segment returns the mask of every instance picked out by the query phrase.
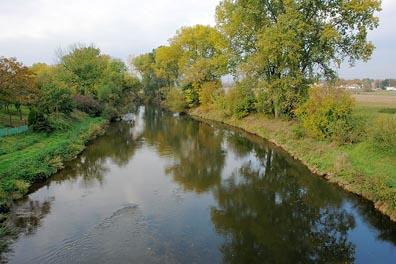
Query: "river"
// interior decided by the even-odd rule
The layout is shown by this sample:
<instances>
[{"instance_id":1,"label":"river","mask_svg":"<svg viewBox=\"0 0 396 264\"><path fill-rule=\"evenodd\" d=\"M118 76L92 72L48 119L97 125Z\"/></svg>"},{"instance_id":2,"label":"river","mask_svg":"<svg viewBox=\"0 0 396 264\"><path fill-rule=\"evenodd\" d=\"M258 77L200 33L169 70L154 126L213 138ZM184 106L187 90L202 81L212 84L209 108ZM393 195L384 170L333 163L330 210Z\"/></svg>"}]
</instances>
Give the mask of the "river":
<instances>
[{"instance_id":1,"label":"river","mask_svg":"<svg viewBox=\"0 0 396 264\"><path fill-rule=\"evenodd\" d=\"M2 260L11 263L332 263L392 263L396 258L396 224L374 210L372 204L342 190L310 172L306 167L272 144L255 136L219 125L199 122L187 117L173 115L154 108L138 107L128 115L128 120L112 124L104 135L93 141L77 159L66 164L64 169L47 181L35 185L29 195L14 204L9 222L18 230L18 235L8 246L9 250L2 254Z\"/></svg>"}]
</instances>

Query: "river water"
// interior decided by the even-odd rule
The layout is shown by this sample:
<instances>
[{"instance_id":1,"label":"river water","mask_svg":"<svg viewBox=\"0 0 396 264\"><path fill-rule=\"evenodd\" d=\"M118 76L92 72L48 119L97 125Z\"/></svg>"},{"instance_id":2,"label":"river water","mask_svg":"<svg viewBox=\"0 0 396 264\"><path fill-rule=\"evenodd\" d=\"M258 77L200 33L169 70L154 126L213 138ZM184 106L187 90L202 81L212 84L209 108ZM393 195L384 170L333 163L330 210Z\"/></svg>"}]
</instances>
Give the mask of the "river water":
<instances>
[{"instance_id":1,"label":"river water","mask_svg":"<svg viewBox=\"0 0 396 264\"><path fill-rule=\"evenodd\" d=\"M310 173L308 169L275 146L254 136L216 124L207 124L166 113L158 109L139 107L129 115L129 120L113 124L108 129L105 135L93 141L77 159L66 164L64 169L46 182L38 184L26 198L16 203L11 212L11 223L18 231L18 235L9 245L9 249L1 258L10 263L335 263L396 263L396 225L374 210L372 205Z\"/></svg>"}]
</instances>

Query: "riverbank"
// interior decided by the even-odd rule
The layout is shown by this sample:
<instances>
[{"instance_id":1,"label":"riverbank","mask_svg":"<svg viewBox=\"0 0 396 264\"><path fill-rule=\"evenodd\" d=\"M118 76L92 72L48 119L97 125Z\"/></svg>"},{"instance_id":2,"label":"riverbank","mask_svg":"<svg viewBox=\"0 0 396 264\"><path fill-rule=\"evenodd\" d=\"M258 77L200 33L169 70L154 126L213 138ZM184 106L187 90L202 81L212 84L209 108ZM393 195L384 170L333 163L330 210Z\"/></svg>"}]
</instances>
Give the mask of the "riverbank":
<instances>
[{"instance_id":1,"label":"riverbank","mask_svg":"<svg viewBox=\"0 0 396 264\"><path fill-rule=\"evenodd\" d=\"M359 195L373 202L376 208L384 214L388 216L394 221L396 221L396 156L392 154L380 152L368 142L362 142L357 144L340 146L326 141L320 141L307 137L303 137L296 133L298 127L296 121L289 121L269 119L265 116L261 114L252 114L242 119L228 118L218 111L210 109L195 108L188 113L194 118L201 120L212 120L240 128L246 131L262 137L281 147L291 154L294 158L299 160L303 163L314 173L324 177L331 182L337 184L346 190Z\"/></svg>"},{"instance_id":2,"label":"riverbank","mask_svg":"<svg viewBox=\"0 0 396 264\"><path fill-rule=\"evenodd\" d=\"M63 163L73 159L84 149L87 142L102 133L104 127L107 121L100 117L95 118L84 116L77 119L71 120L68 128L50 133L38 133L30 132L23 134L1 138L0 141L0 201L3 211L7 209L9 203L13 200L23 197L28 191L31 184L39 180L47 178L63 167Z\"/></svg>"}]
</instances>

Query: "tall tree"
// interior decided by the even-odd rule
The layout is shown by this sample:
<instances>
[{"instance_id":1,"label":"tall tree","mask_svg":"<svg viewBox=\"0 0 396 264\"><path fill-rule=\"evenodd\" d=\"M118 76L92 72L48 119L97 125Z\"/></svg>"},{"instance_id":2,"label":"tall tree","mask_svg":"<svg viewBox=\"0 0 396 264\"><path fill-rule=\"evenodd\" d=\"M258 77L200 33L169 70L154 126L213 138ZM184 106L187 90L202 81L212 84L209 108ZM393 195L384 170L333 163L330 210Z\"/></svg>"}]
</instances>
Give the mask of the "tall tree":
<instances>
[{"instance_id":1,"label":"tall tree","mask_svg":"<svg viewBox=\"0 0 396 264\"><path fill-rule=\"evenodd\" d=\"M163 78L167 70L160 70L162 71L159 75L158 72L159 70L155 63L155 50L153 51L136 57L131 60L131 63L140 76L141 81L143 90L143 93L146 98L150 100L154 99L155 100L160 99L161 95L160 94L160 89L169 85L169 81L168 81Z\"/></svg>"},{"instance_id":2,"label":"tall tree","mask_svg":"<svg viewBox=\"0 0 396 264\"><path fill-rule=\"evenodd\" d=\"M60 57L60 63L61 71L59 75L61 79L67 83L70 88L74 88L77 92L83 95L97 95L97 85L100 81L106 68L106 64L110 56L102 55L100 49L93 46L89 46L75 45L70 48L68 52Z\"/></svg>"},{"instance_id":3,"label":"tall tree","mask_svg":"<svg viewBox=\"0 0 396 264\"><path fill-rule=\"evenodd\" d=\"M378 18L374 16L376 11L380 11L381 0L223 0L217 8L216 15L218 28L227 36L232 52L232 64L234 73L237 77L244 76L256 81L257 93L264 93L268 99L270 107L269 111L276 116L283 115L292 115L297 103L305 97L308 85L321 77L332 79L336 77L335 66L339 65L345 59L352 65L359 60L367 61L370 57L374 48L373 44L367 40L367 33L378 26Z\"/></svg>"},{"instance_id":4,"label":"tall tree","mask_svg":"<svg viewBox=\"0 0 396 264\"><path fill-rule=\"evenodd\" d=\"M214 82L219 81L221 77L227 72L227 67L228 63L226 51L227 49L227 42L220 32L213 27L201 25L197 25L192 27L182 27L170 41L170 47L179 50L180 58L179 56L178 62L181 84L188 95L187 97L190 105L198 104L198 94L203 84L209 82Z\"/></svg>"}]
</instances>

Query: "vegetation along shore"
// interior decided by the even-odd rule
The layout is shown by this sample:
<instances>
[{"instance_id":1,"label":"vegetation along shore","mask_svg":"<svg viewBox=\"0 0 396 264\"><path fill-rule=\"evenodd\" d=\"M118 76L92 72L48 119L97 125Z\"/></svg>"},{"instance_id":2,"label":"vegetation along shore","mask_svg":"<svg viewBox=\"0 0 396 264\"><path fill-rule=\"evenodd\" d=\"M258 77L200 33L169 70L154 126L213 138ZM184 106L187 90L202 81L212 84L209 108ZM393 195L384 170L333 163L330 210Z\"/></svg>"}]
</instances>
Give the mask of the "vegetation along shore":
<instances>
[{"instance_id":1,"label":"vegetation along shore","mask_svg":"<svg viewBox=\"0 0 396 264\"><path fill-rule=\"evenodd\" d=\"M220 111L197 108L189 112L192 117L202 121L211 120L227 124L244 130L262 137L281 147L291 154L294 158L299 160L303 163L314 173L324 177L331 182L340 186L346 190L354 193L374 202L375 207L384 214L389 216L394 221L396 221L396 200L396 155L389 153L378 148L369 139L356 144L340 145L335 144L329 141L321 141L308 137L302 135L299 126L298 122L287 120L275 120L261 114L253 114L241 119L224 116Z\"/></svg>"},{"instance_id":2,"label":"vegetation along shore","mask_svg":"<svg viewBox=\"0 0 396 264\"><path fill-rule=\"evenodd\" d=\"M40 62L29 67L25 66L14 58L0 57L0 101L1 105L0 114L0 131L5 132L0 134L0 199L1 219L2 223L6 223L7 213L13 201L27 194L31 185L37 181L46 179L63 167L64 162L74 159L85 147L88 141L101 134L108 123L118 119L135 99L140 86L139 80L128 73L127 66L121 61L101 53L99 49L92 46L76 45L62 53L59 57L59 63L51 66ZM10 232L7 227L2 225L0 234L4 236Z\"/></svg>"},{"instance_id":3,"label":"vegetation along shore","mask_svg":"<svg viewBox=\"0 0 396 264\"><path fill-rule=\"evenodd\" d=\"M137 100L164 106L172 111L189 113L193 116L223 122L259 135L281 146L318 174L324 175L331 181L374 202L379 210L396 221L396 98L392 92L386 93L386 105L377 104L372 97L365 101L363 95L355 95L357 103L351 94L340 87L336 65L347 60L352 66L355 62L369 60L375 45L366 39L368 31L375 29L379 22L375 14L381 10L380 2L371 0L313 4L309 1L280 1L278 5L271 2L222 0L216 9L216 26L198 25L180 28L167 44L131 59L129 68L122 60L112 58L93 46L77 45L59 53L58 63L51 65L39 63L27 67L13 58L0 57L0 129L18 128L28 126L30 130L16 129L15 135L0 137L0 205L5 213L11 201L26 194L33 182L48 177L62 167L64 162L71 159L82 151L87 141L100 133L107 122L117 120L130 104ZM226 87L223 81L226 76L232 76L234 81Z\"/></svg>"},{"instance_id":4,"label":"vegetation along shore","mask_svg":"<svg viewBox=\"0 0 396 264\"><path fill-rule=\"evenodd\" d=\"M376 28L379 22L375 14L381 10L380 1L353 1L343 4L323 3L311 6L308 1L279 1L283 4L264 3L257 1L235 1L223 0L216 8L216 27L200 25L181 28L169 41L168 45L161 46L148 53L135 57L132 61L134 68L139 74L143 90L141 94L145 100L158 103L175 112L186 112L194 116L226 123L259 135L281 146L317 173L348 190L363 196L372 201L379 210L396 221L396 98L392 92L381 91L384 95L376 97L374 92L369 95L351 95L338 77L336 65L348 61L352 66L356 61L368 61L374 49L374 44L367 40L367 32ZM232 76L234 81L224 86L224 76Z\"/></svg>"}]
</instances>

